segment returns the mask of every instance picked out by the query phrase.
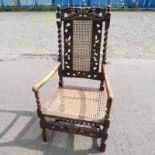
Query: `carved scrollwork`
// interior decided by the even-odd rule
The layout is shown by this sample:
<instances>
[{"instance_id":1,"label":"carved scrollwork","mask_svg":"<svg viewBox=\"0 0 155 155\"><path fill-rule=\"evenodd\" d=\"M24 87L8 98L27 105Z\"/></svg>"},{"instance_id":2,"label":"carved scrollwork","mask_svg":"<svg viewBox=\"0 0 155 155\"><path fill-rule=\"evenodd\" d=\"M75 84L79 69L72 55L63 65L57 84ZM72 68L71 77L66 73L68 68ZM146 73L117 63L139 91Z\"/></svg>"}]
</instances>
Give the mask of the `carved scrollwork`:
<instances>
[{"instance_id":1,"label":"carved scrollwork","mask_svg":"<svg viewBox=\"0 0 155 155\"><path fill-rule=\"evenodd\" d=\"M93 33L92 44L93 45L92 48L92 58L93 56L91 67L92 65L92 71L94 72L98 72L99 70L100 53L101 42L102 26L102 22L100 21L94 21L93 26L93 31L94 29Z\"/></svg>"},{"instance_id":2,"label":"carved scrollwork","mask_svg":"<svg viewBox=\"0 0 155 155\"><path fill-rule=\"evenodd\" d=\"M72 133L82 135L93 137L100 138L103 136L101 128L103 127L101 126L96 126L93 124L92 123L90 124L86 122L82 121L83 122L78 121L77 123L77 121L67 120L63 119L65 120L52 121L46 122L46 127L49 129L59 131L64 131L68 133ZM87 126L86 128L84 127ZM65 122L67 123L64 123Z\"/></svg>"},{"instance_id":3,"label":"carved scrollwork","mask_svg":"<svg viewBox=\"0 0 155 155\"><path fill-rule=\"evenodd\" d=\"M87 18L96 19L96 20L100 19L101 20L105 20L105 15L104 17L106 10L107 9L95 8L64 8L66 9L62 9L62 19L76 19L76 17Z\"/></svg>"},{"instance_id":4,"label":"carved scrollwork","mask_svg":"<svg viewBox=\"0 0 155 155\"><path fill-rule=\"evenodd\" d=\"M72 37L72 21L65 21L64 24L64 44L65 48L64 53L65 60L64 67L66 70L70 70L71 68L71 58L72 52L71 54L72 44L71 45Z\"/></svg>"},{"instance_id":5,"label":"carved scrollwork","mask_svg":"<svg viewBox=\"0 0 155 155\"><path fill-rule=\"evenodd\" d=\"M63 67L62 76L75 77L81 77L91 79L101 80L102 78L101 73L102 75L102 71L99 70L101 53L101 42L102 30L103 22L107 23L107 22L109 18L109 10L107 9L95 8L61 8L59 12L59 17L63 23L63 29L64 35L63 33L64 41L64 56L63 61L64 59ZM102 60L105 61L106 55L107 36L108 24L105 24L106 27L104 37L105 35L103 49L104 47ZM58 34L59 41L58 39L59 47L59 61L61 56L62 51L61 38L59 24L58 27ZM74 38L77 38L77 42L76 44L76 39ZM90 51L90 55L89 53L88 51ZM90 26L88 25L91 24ZM89 28L84 28L87 27Z\"/></svg>"},{"instance_id":6,"label":"carved scrollwork","mask_svg":"<svg viewBox=\"0 0 155 155\"><path fill-rule=\"evenodd\" d=\"M64 76L69 77L76 77L83 78L84 77L90 79L96 79L96 80L101 78L101 73L95 72L91 72L77 71L73 71L69 70L69 71L64 70L63 73Z\"/></svg>"}]
</instances>

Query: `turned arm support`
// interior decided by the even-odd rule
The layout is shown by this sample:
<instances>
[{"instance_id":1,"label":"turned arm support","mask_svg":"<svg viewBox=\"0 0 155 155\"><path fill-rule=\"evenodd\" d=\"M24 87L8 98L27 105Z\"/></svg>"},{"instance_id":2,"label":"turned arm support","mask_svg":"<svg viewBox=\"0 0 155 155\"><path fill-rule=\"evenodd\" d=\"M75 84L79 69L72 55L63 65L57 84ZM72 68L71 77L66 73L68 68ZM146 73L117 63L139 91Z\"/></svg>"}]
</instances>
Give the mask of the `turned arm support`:
<instances>
[{"instance_id":1,"label":"turned arm support","mask_svg":"<svg viewBox=\"0 0 155 155\"><path fill-rule=\"evenodd\" d=\"M55 74L59 68L61 64L62 63L58 63L50 73L43 79L34 86L32 90L35 92L38 92L40 88L50 80Z\"/></svg>"},{"instance_id":2,"label":"turned arm support","mask_svg":"<svg viewBox=\"0 0 155 155\"><path fill-rule=\"evenodd\" d=\"M106 66L107 65L103 64L103 76L105 84L106 91L107 95L107 104L106 102L107 111L106 118L109 118L111 107L113 99L113 93L110 85L108 76Z\"/></svg>"}]
</instances>

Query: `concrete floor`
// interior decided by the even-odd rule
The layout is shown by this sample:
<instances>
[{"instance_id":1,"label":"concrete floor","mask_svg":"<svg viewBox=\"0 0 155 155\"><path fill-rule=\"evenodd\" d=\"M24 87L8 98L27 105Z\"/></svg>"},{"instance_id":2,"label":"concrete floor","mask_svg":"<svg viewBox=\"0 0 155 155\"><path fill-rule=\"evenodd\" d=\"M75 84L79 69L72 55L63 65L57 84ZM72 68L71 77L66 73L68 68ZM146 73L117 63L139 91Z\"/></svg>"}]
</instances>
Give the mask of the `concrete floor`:
<instances>
[{"instance_id":1,"label":"concrete floor","mask_svg":"<svg viewBox=\"0 0 155 155\"><path fill-rule=\"evenodd\" d=\"M67 154L71 155L102 154L98 150L99 141L92 140L92 138L58 132L50 132L48 144L43 142L41 136L41 131L39 125L39 120L36 114L36 105L34 95L31 90L33 85L45 76L53 68L56 63L56 52L51 52L56 49L56 39L52 40L56 34L56 30L53 21L54 15L51 13L36 13L0 13L0 88L0 155L25 155L29 154L36 155L51 155ZM152 24L155 22L153 12L135 13L136 18L133 19L133 12L114 12L111 27L110 37L111 41L109 44L108 66L110 82L114 93L114 100L111 115L111 125L109 131L109 137L107 141L107 147L105 155L155 155L155 96L155 51L155 44L153 44L155 37ZM135 26L134 29L139 29L138 33L142 33L146 34L141 36L144 44L140 44L139 40L130 33L130 24L135 20L135 25L141 21L144 26L147 21L149 27L148 32L144 32L144 27L141 29ZM50 92L57 88L57 74L41 92L41 97L46 100ZM99 83L92 81L87 82L84 80L80 81L76 79L68 80L66 78L65 83L70 84L94 87L98 87ZM114 31L117 33L120 29L114 21L117 19L119 20L118 24L122 25L121 35L116 38ZM127 50L133 45L133 47L142 47L136 52ZM146 38L147 48L148 52L145 51L145 40L142 38ZM129 25L124 22L131 18ZM122 37L125 42L118 42ZM30 25L28 22L30 18L32 22ZM119 52L115 49L121 47ZM153 20L147 20L147 17Z\"/></svg>"},{"instance_id":2,"label":"concrete floor","mask_svg":"<svg viewBox=\"0 0 155 155\"><path fill-rule=\"evenodd\" d=\"M57 31L56 24L55 13L51 12L13 12L15 13L0 12L0 55L3 54L15 55L20 54L57 54ZM155 59L155 29L154 31L155 24L155 12L148 12L112 12L111 24L109 32L109 36L108 57L113 58L144 58Z\"/></svg>"},{"instance_id":3,"label":"concrete floor","mask_svg":"<svg viewBox=\"0 0 155 155\"><path fill-rule=\"evenodd\" d=\"M51 132L49 136L49 143L43 143L41 136L41 131L39 127L39 121L36 115L36 105L34 96L31 90L32 86L49 72L56 62L52 58L18 57L19 58L2 61L0 63L0 69L1 73L0 80L1 81L0 94L1 101L0 108L0 120L1 124L0 131L0 154L13 154L17 155L24 154L32 154L36 155L41 154L45 155L50 154L56 155L61 154L101 154L98 150L97 143L90 138L76 135L70 135L65 133L55 132ZM155 96L154 98L155 90L154 88L155 84L155 60L138 60L134 59L130 60L126 59L110 59L110 65L108 65L109 75L115 98L113 103L111 117L111 125L109 131L109 137L107 141L107 151L103 154L120 155L155 155L155 117L154 113L155 109ZM45 100L48 95L46 93L57 87L57 75L48 85L43 88L42 95ZM65 82L70 84L81 85L94 86L98 87L98 84L91 81L85 83L85 81L79 82L79 80L73 79Z\"/></svg>"}]
</instances>

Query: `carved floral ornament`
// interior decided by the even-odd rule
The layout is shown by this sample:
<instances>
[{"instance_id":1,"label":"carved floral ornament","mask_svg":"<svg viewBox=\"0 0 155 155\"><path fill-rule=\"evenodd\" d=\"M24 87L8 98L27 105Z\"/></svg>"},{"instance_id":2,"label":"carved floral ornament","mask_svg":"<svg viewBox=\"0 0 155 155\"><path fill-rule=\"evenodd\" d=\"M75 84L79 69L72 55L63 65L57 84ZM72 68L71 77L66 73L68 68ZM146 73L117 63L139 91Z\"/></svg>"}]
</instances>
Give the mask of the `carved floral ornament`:
<instances>
[{"instance_id":1,"label":"carved floral ornament","mask_svg":"<svg viewBox=\"0 0 155 155\"><path fill-rule=\"evenodd\" d=\"M110 7L107 8L109 9L93 8L59 8L58 14L59 12L59 18L63 19L61 20L66 19L71 19L75 18L75 19L80 17L83 18L87 18L99 20L105 20L107 17L107 13L109 13L110 9Z\"/></svg>"}]
</instances>

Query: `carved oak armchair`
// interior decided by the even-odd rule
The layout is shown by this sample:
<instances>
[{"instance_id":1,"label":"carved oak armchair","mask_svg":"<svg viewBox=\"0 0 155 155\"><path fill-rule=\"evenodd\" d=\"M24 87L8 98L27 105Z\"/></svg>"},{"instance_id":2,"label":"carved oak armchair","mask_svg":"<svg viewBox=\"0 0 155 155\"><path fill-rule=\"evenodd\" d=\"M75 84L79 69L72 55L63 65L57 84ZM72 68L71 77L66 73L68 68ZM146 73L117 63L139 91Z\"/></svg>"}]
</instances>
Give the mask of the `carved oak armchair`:
<instances>
[{"instance_id":1,"label":"carved oak armchair","mask_svg":"<svg viewBox=\"0 0 155 155\"><path fill-rule=\"evenodd\" d=\"M35 94L37 105L37 112L40 119L40 124L42 131L43 140L47 141L46 129L55 130L71 133L83 135L92 137L101 138L100 150L105 152L105 142L108 136L107 131L109 127L110 123L110 111L112 103L113 98L113 94L110 86L106 69L106 56L107 46L108 32L110 21L110 6L105 9L97 8L59 8L57 14L58 38L58 48L59 46L58 54L58 63L55 67L46 77L33 87L33 90ZM68 87L64 86L63 81L63 77L78 78L84 78L89 79L96 80L100 81L100 88L97 90L79 87ZM57 71L59 76L59 86L55 93L52 95L46 103L41 103L39 93L40 88L52 78ZM62 35L63 39L64 49L62 49ZM51 122L46 118L53 118Z\"/></svg>"}]
</instances>

